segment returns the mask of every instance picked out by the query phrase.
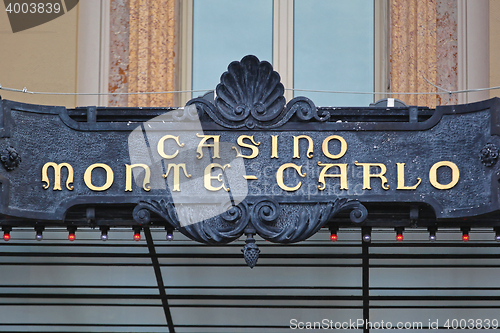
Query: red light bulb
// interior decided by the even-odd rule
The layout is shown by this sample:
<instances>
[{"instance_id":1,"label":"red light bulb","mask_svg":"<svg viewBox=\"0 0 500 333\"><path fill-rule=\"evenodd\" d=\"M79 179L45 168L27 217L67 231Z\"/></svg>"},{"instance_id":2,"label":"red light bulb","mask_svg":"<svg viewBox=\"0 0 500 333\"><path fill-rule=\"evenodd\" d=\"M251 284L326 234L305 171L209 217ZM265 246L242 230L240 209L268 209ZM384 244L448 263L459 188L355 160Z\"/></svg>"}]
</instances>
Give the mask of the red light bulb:
<instances>
[{"instance_id":1,"label":"red light bulb","mask_svg":"<svg viewBox=\"0 0 500 333\"><path fill-rule=\"evenodd\" d=\"M465 242L469 241L469 235L468 233L464 233L462 236L462 240Z\"/></svg>"},{"instance_id":2,"label":"red light bulb","mask_svg":"<svg viewBox=\"0 0 500 333\"><path fill-rule=\"evenodd\" d=\"M332 242L336 242L338 239L338 237L336 233L331 233L330 239Z\"/></svg>"},{"instance_id":3,"label":"red light bulb","mask_svg":"<svg viewBox=\"0 0 500 333\"><path fill-rule=\"evenodd\" d=\"M133 237L135 241L140 241L141 239L141 237L140 232L135 232Z\"/></svg>"},{"instance_id":4,"label":"red light bulb","mask_svg":"<svg viewBox=\"0 0 500 333\"><path fill-rule=\"evenodd\" d=\"M74 232L70 232L68 235L68 240L70 241L74 241L76 238L76 236Z\"/></svg>"},{"instance_id":5,"label":"red light bulb","mask_svg":"<svg viewBox=\"0 0 500 333\"><path fill-rule=\"evenodd\" d=\"M10 232L4 232L4 233L3 237L4 241L9 241L11 237L10 234Z\"/></svg>"},{"instance_id":6,"label":"red light bulb","mask_svg":"<svg viewBox=\"0 0 500 333\"><path fill-rule=\"evenodd\" d=\"M398 233L396 236L396 240L399 242L403 241L404 237L402 233Z\"/></svg>"}]
</instances>

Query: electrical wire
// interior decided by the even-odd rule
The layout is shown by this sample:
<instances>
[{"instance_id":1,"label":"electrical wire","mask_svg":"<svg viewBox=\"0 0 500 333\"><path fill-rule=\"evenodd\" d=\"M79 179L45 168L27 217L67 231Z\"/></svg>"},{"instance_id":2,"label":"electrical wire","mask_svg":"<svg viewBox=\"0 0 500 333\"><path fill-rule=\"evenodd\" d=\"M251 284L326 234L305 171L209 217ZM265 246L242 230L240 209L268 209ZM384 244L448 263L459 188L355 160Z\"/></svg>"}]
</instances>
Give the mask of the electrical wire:
<instances>
[{"instance_id":1,"label":"electrical wire","mask_svg":"<svg viewBox=\"0 0 500 333\"><path fill-rule=\"evenodd\" d=\"M3 90L13 92L24 93L36 95L63 95L82 96L86 95L91 96L96 95L94 96L111 95L141 95L164 94L184 93L201 92L211 92L215 89L195 90L168 91L154 92L136 92L118 93L112 92L114 93L75 93L53 92L41 92L29 91L25 86L23 89L19 89L4 87L0 84L0 90Z\"/></svg>"},{"instance_id":2,"label":"electrical wire","mask_svg":"<svg viewBox=\"0 0 500 333\"><path fill-rule=\"evenodd\" d=\"M349 91L341 91L321 90L307 89L285 88L285 90L291 91L320 93L341 94L381 95L426 95L455 94L486 91L500 89L500 86L473 89L457 90L453 91L445 89L430 82L427 78L423 77L425 81L437 89L442 91L440 92L371 92ZM117 95L142 95L165 94L185 93L202 92L214 92L214 89L187 90L173 91L147 92L126 92L118 93L114 92L102 93L75 93L53 92L40 92L30 91L25 87L22 89L11 88L0 85L0 90L37 95L53 95L92 96Z\"/></svg>"}]
</instances>

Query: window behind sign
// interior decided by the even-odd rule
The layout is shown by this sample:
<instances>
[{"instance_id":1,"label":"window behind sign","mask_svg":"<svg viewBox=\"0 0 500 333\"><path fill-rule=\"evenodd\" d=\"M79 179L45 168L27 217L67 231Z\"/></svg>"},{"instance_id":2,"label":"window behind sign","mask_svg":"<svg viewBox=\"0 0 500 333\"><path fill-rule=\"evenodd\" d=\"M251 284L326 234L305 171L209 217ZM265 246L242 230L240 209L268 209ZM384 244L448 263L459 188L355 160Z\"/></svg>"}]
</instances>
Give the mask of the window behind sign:
<instances>
[{"instance_id":1,"label":"window behind sign","mask_svg":"<svg viewBox=\"0 0 500 333\"><path fill-rule=\"evenodd\" d=\"M257 0L253 1L233 0L195 0L181 2L182 30L181 49L181 90L213 89L217 84L221 75L227 68L227 64L248 54L254 54L261 60L268 60L280 74L285 88L321 90L366 91L383 90L384 82L377 87L383 72L377 64L384 63L383 49L379 47L377 52L376 42L381 45L384 16L376 13L383 12L385 1L365 0L342 1L298 0ZM285 95L289 100L295 96L308 96L318 105L325 106L366 106L374 100L374 95L353 95L287 91ZM196 93L183 95L182 103L201 94Z\"/></svg>"},{"instance_id":2,"label":"window behind sign","mask_svg":"<svg viewBox=\"0 0 500 333\"><path fill-rule=\"evenodd\" d=\"M373 1L360 0L344 1L295 0L294 17L294 88L301 89L345 91L365 91L370 92L374 90L374 8ZM325 93L315 93L296 91L293 96L306 96L312 99L318 106L366 106L374 100L372 95L329 94Z\"/></svg>"}]
</instances>

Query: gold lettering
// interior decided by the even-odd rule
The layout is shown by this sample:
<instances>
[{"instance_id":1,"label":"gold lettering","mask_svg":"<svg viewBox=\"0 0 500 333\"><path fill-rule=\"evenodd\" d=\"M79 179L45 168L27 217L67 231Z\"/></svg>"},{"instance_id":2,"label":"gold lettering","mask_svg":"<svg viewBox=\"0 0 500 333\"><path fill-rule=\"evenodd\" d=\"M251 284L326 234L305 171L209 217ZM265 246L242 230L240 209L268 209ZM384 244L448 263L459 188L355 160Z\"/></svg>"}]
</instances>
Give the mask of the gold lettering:
<instances>
[{"instance_id":1,"label":"gold lettering","mask_svg":"<svg viewBox=\"0 0 500 333\"><path fill-rule=\"evenodd\" d=\"M203 154L202 148L204 147L208 148L212 147L214 150L213 158L220 158L219 153L219 141L220 135L200 135L196 132L196 136L200 138L203 138L200 142L197 148L197 158L202 160ZM210 139L213 139L215 143L211 144L206 144L206 141Z\"/></svg>"},{"instance_id":2,"label":"gold lettering","mask_svg":"<svg viewBox=\"0 0 500 333\"><path fill-rule=\"evenodd\" d=\"M66 183L66 188L71 191L74 187L69 184L73 183L74 172L72 166L67 163L56 164L55 162L47 162L42 168L42 182L44 182L47 184L42 185L44 189L49 189L50 184L47 173L49 167L54 167L54 184L53 191L57 190L62 191L61 184L61 171L62 167L66 167L68 171L68 175Z\"/></svg>"},{"instance_id":3,"label":"gold lettering","mask_svg":"<svg viewBox=\"0 0 500 333\"><path fill-rule=\"evenodd\" d=\"M359 163L356 161L354 162L356 166L362 166L363 168L363 190L366 189L371 190L371 178L380 178L382 182L382 187L385 191L389 189L389 185L387 183L387 178L383 175L386 173L387 169L385 165L381 163ZM381 170L381 172L377 174L371 174L370 169L372 167L379 167Z\"/></svg>"},{"instance_id":4,"label":"gold lettering","mask_svg":"<svg viewBox=\"0 0 500 333\"><path fill-rule=\"evenodd\" d=\"M413 186L405 186L405 175L404 177L405 169L405 163L396 163L397 165L397 189L404 190L414 190L419 186L421 182L421 178L417 178L417 184Z\"/></svg>"},{"instance_id":5,"label":"gold lettering","mask_svg":"<svg viewBox=\"0 0 500 333\"><path fill-rule=\"evenodd\" d=\"M322 191L326 188L325 177L329 177L331 178L336 177L340 178L340 189L343 190L348 190L347 183L347 165L349 164L324 164L318 161L318 165L323 167L322 171L320 173L318 182L323 184L318 186L318 189ZM332 167L339 167L340 171L340 174L326 174L326 172Z\"/></svg>"},{"instance_id":6,"label":"gold lettering","mask_svg":"<svg viewBox=\"0 0 500 333\"><path fill-rule=\"evenodd\" d=\"M84 174L84 181L87 187L90 189L94 191L103 191L109 189L113 183L114 179L114 174L112 170L108 165L101 163L95 163L97 164L93 164L87 168ZM92 180L92 172L95 168L99 168L97 167L103 168L106 172L106 183L102 186L98 187L93 185Z\"/></svg>"},{"instance_id":7,"label":"gold lettering","mask_svg":"<svg viewBox=\"0 0 500 333\"><path fill-rule=\"evenodd\" d=\"M239 146L251 149L252 150L252 154L247 156L248 155L242 155L238 150L236 146L231 147L237 151L237 157L242 157L248 159L252 159L258 156L259 150L256 146L260 146L260 142L256 143L254 140L253 136L243 135L242 135L238 137L237 142ZM243 142L244 139L249 139L255 146L248 144Z\"/></svg>"},{"instance_id":8,"label":"gold lettering","mask_svg":"<svg viewBox=\"0 0 500 333\"><path fill-rule=\"evenodd\" d=\"M213 168L219 168L223 170L221 171L224 171L226 167L230 167L229 163L223 166L219 165L221 164L216 163L211 163L205 168L204 175L204 185L207 190L212 191L217 191L221 189L223 189L229 193L230 189L226 187L222 179L223 172L222 172L216 176L211 176L211 172ZM212 180L217 180L222 183L222 185L218 187L214 187L210 184Z\"/></svg>"},{"instance_id":9,"label":"gold lettering","mask_svg":"<svg viewBox=\"0 0 500 333\"><path fill-rule=\"evenodd\" d=\"M158 154L163 158L167 159L171 159L175 158L178 154L179 152L178 148L175 153L171 155L167 155L164 150L164 144L165 140L170 139L174 139L179 147L184 147L184 143L180 143L179 140L179 136L168 135L164 135L159 141L157 147Z\"/></svg>"},{"instance_id":10,"label":"gold lettering","mask_svg":"<svg viewBox=\"0 0 500 333\"><path fill-rule=\"evenodd\" d=\"M322 150L324 155L329 158L334 159L338 159L344 156L347 150L347 144L345 140L345 139L340 136L336 135L333 135L328 137L323 141L322 146ZM328 149L328 145L329 141L334 139L340 141L340 153L336 155L331 154Z\"/></svg>"},{"instance_id":11,"label":"gold lettering","mask_svg":"<svg viewBox=\"0 0 500 333\"><path fill-rule=\"evenodd\" d=\"M436 188L441 190L450 189L454 187L458 183L460 175L459 169L458 169L457 165L452 162L448 161L441 161L434 164L431 168L429 173L429 177L431 185ZM437 179L437 169L443 166L448 166L452 171L452 178L451 182L445 185L439 183Z\"/></svg>"},{"instance_id":12,"label":"gold lettering","mask_svg":"<svg viewBox=\"0 0 500 333\"><path fill-rule=\"evenodd\" d=\"M308 143L307 156L309 159L313 157L313 141L309 136L305 135L301 135L297 136L293 136L294 140L294 153L293 158L295 158L300 159L299 150L299 140L302 139L307 139Z\"/></svg>"},{"instance_id":13,"label":"gold lettering","mask_svg":"<svg viewBox=\"0 0 500 333\"><path fill-rule=\"evenodd\" d=\"M278 158L278 135L271 135L272 139L272 151L271 158Z\"/></svg>"},{"instance_id":14,"label":"gold lettering","mask_svg":"<svg viewBox=\"0 0 500 333\"><path fill-rule=\"evenodd\" d=\"M186 165L185 163L181 163L179 164L168 164L167 172L163 176L163 178L167 178L168 175L171 169L173 169L174 175L174 186L172 191L175 191L180 192L180 171L181 167L184 173L187 178L191 178L191 174L188 174L186 169Z\"/></svg>"},{"instance_id":15,"label":"gold lettering","mask_svg":"<svg viewBox=\"0 0 500 333\"><path fill-rule=\"evenodd\" d=\"M298 190L301 186L302 184L301 180L296 186L292 187L289 187L284 184L283 175L284 170L288 168L292 168L296 170L301 177L305 177L306 173L301 174L303 173L301 171L302 165L300 166L297 165L292 163L288 163L281 165L277 171L276 176L278 186L282 189L290 192Z\"/></svg>"},{"instance_id":16,"label":"gold lettering","mask_svg":"<svg viewBox=\"0 0 500 333\"><path fill-rule=\"evenodd\" d=\"M149 166L145 164L133 164L131 165L125 164L126 168L126 184L125 191L132 191L132 169L136 167L142 167L145 171L145 173L143 183L143 189L146 191L150 191L150 186L147 185L150 183L150 176L151 174Z\"/></svg>"}]
</instances>

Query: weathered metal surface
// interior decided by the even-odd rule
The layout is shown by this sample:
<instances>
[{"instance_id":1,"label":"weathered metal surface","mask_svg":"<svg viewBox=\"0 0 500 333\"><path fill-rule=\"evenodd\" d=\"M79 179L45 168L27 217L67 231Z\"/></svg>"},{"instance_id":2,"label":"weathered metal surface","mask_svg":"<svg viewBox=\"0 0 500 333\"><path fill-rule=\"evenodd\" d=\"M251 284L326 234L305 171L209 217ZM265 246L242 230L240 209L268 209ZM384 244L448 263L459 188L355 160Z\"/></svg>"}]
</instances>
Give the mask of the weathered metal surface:
<instances>
[{"instance_id":1,"label":"weathered metal surface","mask_svg":"<svg viewBox=\"0 0 500 333\"><path fill-rule=\"evenodd\" d=\"M126 226L163 225L170 229L175 228L193 240L206 243L228 243L245 234L249 240L244 252L250 265L255 265L259 251L252 240L255 234L274 242L291 243L306 239L325 226L395 227L416 226L426 227L499 226L498 163L500 99L493 99L473 104L424 108L318 108L308 98L298 97L286 104L279 76L268 63L248 55L240 62L233 62L222 76L215 101L199 98L191 100L184 109L150 108L79 108L71 111L61 107L32 105L1 100L0 148L4 167L0 168L2 225L13 227L21 225ZM126 175L137 162L149 166L152 178L146 183L144 173ZM197 210L205 218L195 218L192 210ZM216 153L214 135L220 140Z\"/></svg>"}]
</instances>

